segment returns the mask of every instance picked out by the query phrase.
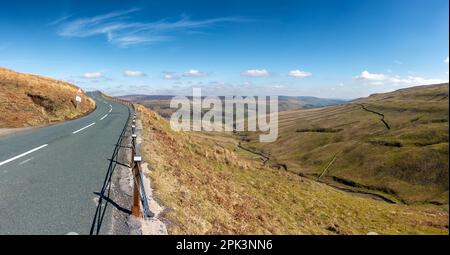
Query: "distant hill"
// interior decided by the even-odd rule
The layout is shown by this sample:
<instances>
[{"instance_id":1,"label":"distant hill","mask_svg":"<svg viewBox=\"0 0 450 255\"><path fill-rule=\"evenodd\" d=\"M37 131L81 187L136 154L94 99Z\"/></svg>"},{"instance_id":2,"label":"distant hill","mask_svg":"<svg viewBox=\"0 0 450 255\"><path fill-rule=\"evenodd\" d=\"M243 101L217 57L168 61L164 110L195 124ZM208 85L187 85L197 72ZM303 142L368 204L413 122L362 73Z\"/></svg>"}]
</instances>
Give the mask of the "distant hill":
<instances>
[{"instance_id":1,"label":"distant hill","mask_svg":"<svg viewBox=\"0 0 450 255\"><path fill-rule=\"evenodd\" d=\"M348 102L347 100L337 99L320 98L316 97L302 96L295 97L285 96L281 96L277 99L279 99L279 110L282 111L300 109L317 108L326 106L343 104Z\"/></svg>"},{"instance_id":2,"label":"distant hill","mask_svg":"<svg viewBox=\"0 0 450 255\"><path fill-rule=\"evenodd\" d=\"M288 96L278 96L279 104L279 111L283 111L299 109L306 109L334 105L343 104L349 101L338 99L329 99L313 97L303 96L294 97ZM144 105L155 111L159 114L165 118L169 118L176 109L170 109L170 100L175 96L169 95L127 95L125 96L119 96L118 98L132 102L139 103ZM224 99L224 96L218 98Z\"/></svg>"},{"instance_id":3,"label":"distant hill","mask_svg":"<svg viewBox=\"0 0 450 255\"><path fill-rule=\"evenodd\" d=\"M288 171L319 180L341 188L379 195L391 201L403 203L423 203L448 204L449 174L449 84L440 84L403 89L390 93L377 94L342 105L314 109L287 111L279 114L279 139L273 143L258 143L258 133L243 133L241 144L270 158L268 164L285 167Z\"/></svg>"},{"instance_id":4,"label":"distant hill","mask_svg":"<svg viewBox=\"0 0 450 255\"><path fill-rule=\"evenodd\" d=\"M118 96L117 98L128 101L135 102L150 100L170 100L175 96L171 95L126 95L124 96Z\"/></svg>"},{"instance_id":5,"label":"distant hill","mask_svg":"<svg viewBox=\"0 0 450 255\"><path fill-rule=\"evenodd\" d=\"M19 73L5 68L0 68L0 128L9 128L26 127L46 124L75 118L83 115L91 111L95 108L95 102L82 93L78 93L79 88L74 85L61 81L35 75ZM81 103L77 108L75 98L78 94L82 99Z\"/></svg>"}]
</instances>

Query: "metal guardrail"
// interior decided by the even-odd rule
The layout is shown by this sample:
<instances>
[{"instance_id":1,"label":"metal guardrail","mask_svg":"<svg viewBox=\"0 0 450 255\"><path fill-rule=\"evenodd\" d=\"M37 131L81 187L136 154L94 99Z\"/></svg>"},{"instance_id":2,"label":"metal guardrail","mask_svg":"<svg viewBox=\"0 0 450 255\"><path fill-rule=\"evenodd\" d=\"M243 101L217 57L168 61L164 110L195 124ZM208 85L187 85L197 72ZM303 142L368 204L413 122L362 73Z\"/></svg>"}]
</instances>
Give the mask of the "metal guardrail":
<instances>
[{"instance_id":1,"label":"metal guardrail","mask_svg":"<svg viewBox=\"0 0 450 255\"><path fill-rule=\"evenodd\" d=\"M132 149L132 153L131 157L132 161L130 165L133 172L133 178L134 184L132 213L135 216L140 216L139 199L142 205L144 214L143 213L144 218L153 217L153 213L149 209L145 188L142 182L143 182L142 169L141 165L142 159L139 148L136 141L137 137L136 130L136 118L137 116L135 112L133 116L132 127L132 140L131 145Z\"/></svg>"},{"instance_id":2,"label":"metal guardrail","mask_svg":"<svg viewBox=\"0 0 450 255\"><path fill-rule=\"evenodd\" d=\"M141 167L142 159L139 146L138 147L136 140L137 140L136 123L137 115L135 111L135 107L133 103L115 98L109 97L103 94L102 95L112 101L126 105L129 107L129 117L127 123L127 127L131 123L131 154L130 167L132 172L134 185L133 190L133 201L131 210L131 214L137 217L143 216L145 218L149 218L155 215L150 211L147 199L145 188L143 184L142 165ZM140 205L142 205L143 214L141 214Z\"/></svg>"}]
</instances>

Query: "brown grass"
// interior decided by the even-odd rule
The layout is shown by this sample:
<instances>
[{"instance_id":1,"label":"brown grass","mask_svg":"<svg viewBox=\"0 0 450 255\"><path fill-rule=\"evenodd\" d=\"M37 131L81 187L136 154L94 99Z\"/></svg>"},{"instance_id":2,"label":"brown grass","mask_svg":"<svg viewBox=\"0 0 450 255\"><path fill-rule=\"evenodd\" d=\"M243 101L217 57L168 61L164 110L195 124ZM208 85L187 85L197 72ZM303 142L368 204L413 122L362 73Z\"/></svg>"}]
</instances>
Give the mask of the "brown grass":
<instances>
[{"instance_id":1,"label":"brown grass","mask_svg":"<svg viewBox=\"0 0 450 255\"><path fill-rule=\"evenodd\" d=\"M42 125L65 120L76 118L85 114L91 111L95 108L95 102L82 93L82 102L78 108L76 108L75 96L77 95L78 87L68 83L34 75L18 73L4 68L0 68L0 128L12 128Z\"/></svg>"},{"instance_id":2,"label":"brown grass","mask_svg":"<svg viewBox=\"0 0 450 255\"><path fill-rule=\"evenodd\" d=\"M145 159L152 167L151 177L157 197L168 208L163 216L170 221L169 230L171 234L347 234L364 234L373 231L384 234L448 234L448 213L441 209L429 206L415 206L395 205L362 197L357 197L304 178L290 172L275 170L263 165L259 159L249 152L239 149L234 138L226 134L182 133L173 132L167 121L154 112L138 105L137 110L143 125L143 144L142 151Z\"/></svg>"}]
</instances>

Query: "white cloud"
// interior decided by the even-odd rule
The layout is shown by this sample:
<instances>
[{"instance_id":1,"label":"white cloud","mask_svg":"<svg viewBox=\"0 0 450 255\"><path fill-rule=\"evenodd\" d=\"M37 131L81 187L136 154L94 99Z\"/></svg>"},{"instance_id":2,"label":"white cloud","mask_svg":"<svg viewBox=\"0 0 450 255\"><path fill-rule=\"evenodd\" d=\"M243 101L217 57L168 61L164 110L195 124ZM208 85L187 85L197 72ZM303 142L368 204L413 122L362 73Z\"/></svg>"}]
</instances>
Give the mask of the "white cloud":
<instances>
[{"instance_id":1,"label":"white cloud","mask_svg":"<svg viewBox=\"0 0 450 255\"><path fill-rule=\"evenodd\" d=\"M288 75L292 77L296 77L300 78L312 76L312 73L304 71L298 70L293 70L289 72Z\"/></svg>"},{"instance_id":2,"label":"white cloud","mask_svg":"<svg viewBox=\"0 0 450 255\"><path fill-rule=\"evenodd\" d=\"M354 79L359 80L377 81L384 81L386 78L387 77L383 74L375 74L371 73L366 70L365 70L358 76L354 77Z\"/></svg>"},{"instance_id":3,"label":"white cloud","mask_svg":"<svg viewBox=\"0 0 450 255\"><path fill-rule=\"evenodd\" d=\"M124 71L124 75L128 77L142 77L147 75L143 72L141 71L137 71L128 70Z\"/></svg>"},{"instance_id":4,"label":"white cloud","mask_svg":"<svg viewBox=\"0 0 450 255\"><path fill-rule=\"evenodd\" d=\"M166 80L178 80L180 77L177 75L173 73L165 72L163 78Z\"/></svg>"},{"instance_id":5,"label":"white cloud","mask_svg":"<svg viewBox=\"0 0 450 255\"><path fill-rule=\"evenodd\" d=\"M73 19L69 16L52 22L51 24L57 26L57 34L64 37L89 37L99 35L104 35L109 43L113 44L120 47L127 47L137 45L156 43L173 39L176 33L184 32L186 34L193 31L200 32L199 30L212 26L219 23L232 22L239 22L244 21L244 19L233 17L225 17L194 21L185 16L180 17L178 20L171 20L165 19L153 22L140 22L132 21L130 15L141 10L137 8L127 10L112 12L106 14L90 17Z\"/></svg>"},{"instance_id":6,"label":"white cloud","mask_svg":"<svg viewBox=\"0 0 450 255\"><path fill-rule=\"evenodd\" d=\"M189 70L182 75L185 77L202 77L206 76L206 73L203 72L199 70L193 69L191 69Z\"/></svg>"},{"instance_id":7,"label":"white cloud","mask_svg":"<svg viewBox=\"0 0 450 255\"><path fill-rule=\"evenodd\" d=\"M447 57L444 62L448 64L449 64L449 57Z\"/></svg>"},{"instance_id":8,"label":"white cloud","mask_svg":"<svg viewBox=\"0 0 450 255\"><path fill-rule=\"evenodd\" d=\"M391 82L395 84L418 85L424 85L437 84L444 83L448 82L448 81L440 79L431 79L415 76L409 76L405 79L396 80L395 78L391 78L390 81Z\"/></svg>"},{"instance_id":9,"label":"white cloud","mask_svg":"<svg viewBox=\"0 0 450 255\"><path fill-rule=\"evenodd\" d=\"M202 71L195 69L191 69L181 74L178 74L174 72L164 71L163 74L163 79L168 80L178 80L184 77L186 78L191 77L195 78L206 77L208 74Z\"/></svg>"},{"instance_id":10,"label":"white cloud","mask_svg":"<svg viewBox=\"0 0 450 255\"><path fill-rule=\"evenodd\" d=\"M266 77L270 75L270 73L265 69L249 69L251 70L246 70L241 73L242 76L253 77Z\"/></svg>"},{"instance_id":11,"label":"white cloud","mask_svg":"<svg viewBox=\"0 0 450 255\"><path fill-rule=\"evenodd\" d=\"M382 85L386 83L394 85L404 85L411 86L436 84L445 83L449 81L438 79L430 79L417 76L407 76L407 78L402 78L399 76L389 76L382 74L374 74L367 71L363 71L359 76L354 77L355 81L356 80L368 81L371 85Z\"/></svg>"},{"instance_id":12,"label":"white cloud","mask_svg":"<svg viewBox=\"0 0 450 255\"><path fill-rule=\"evenodd\" d=\"M169 80L173 80L174 78L174 76L170 74L164 74L164 79Z\"/></svg>"},{"instance_id":13,"label":"white cloud","mask_svg":"<svg viewBox=\"0 0 450 255\"><path fill-rule=\"evenodd\" d=\"M104 75L100 72L86 72L88 73L84 73L83 76L84 78L91 79L96 79L104 77L102 76Z\"/></svg>"}]
</instances>

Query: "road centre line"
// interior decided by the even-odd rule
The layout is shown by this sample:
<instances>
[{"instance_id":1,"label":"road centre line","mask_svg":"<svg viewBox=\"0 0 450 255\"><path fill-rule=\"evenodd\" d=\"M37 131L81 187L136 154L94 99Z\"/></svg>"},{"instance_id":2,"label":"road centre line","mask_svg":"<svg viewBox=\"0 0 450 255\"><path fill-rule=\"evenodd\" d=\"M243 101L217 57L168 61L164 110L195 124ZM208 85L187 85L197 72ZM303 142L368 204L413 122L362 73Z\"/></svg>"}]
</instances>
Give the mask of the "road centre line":
<instances>
[{"instance_id":1,"label":"road centre line","mask_svg":"<svg viewBox=\"0 0 450 255\"><path fill-rule=\"evenodd\" d=\"M0 162L0 166L1 166L15 160L25 156L36 151L41 149L49 145L47 144L43 144L45 145L40 146L28 151L16 156L4 161Z\"/></svg>"},{"instance_id":2,"label":"road centre line","mask_svg":"<svg viewBox=\"0 0 450 255\"><path fill-rule=\"evenodd\" d=\"M75 134L87 128L89 128L89 127L94 125L95 123L96 122L92 123L80 129L73 132L73 134Z\"/></svg>"},{"instance_id":3,"label":"road centre line","mask_svg":"<svg viewBox=\"0 0 450 255\"><path fill-rule=\"evenodd\" d=\"M108 115L108 114L104 115L100 120L101 120L105 119Z\"/></svg>"}]
</instances>

